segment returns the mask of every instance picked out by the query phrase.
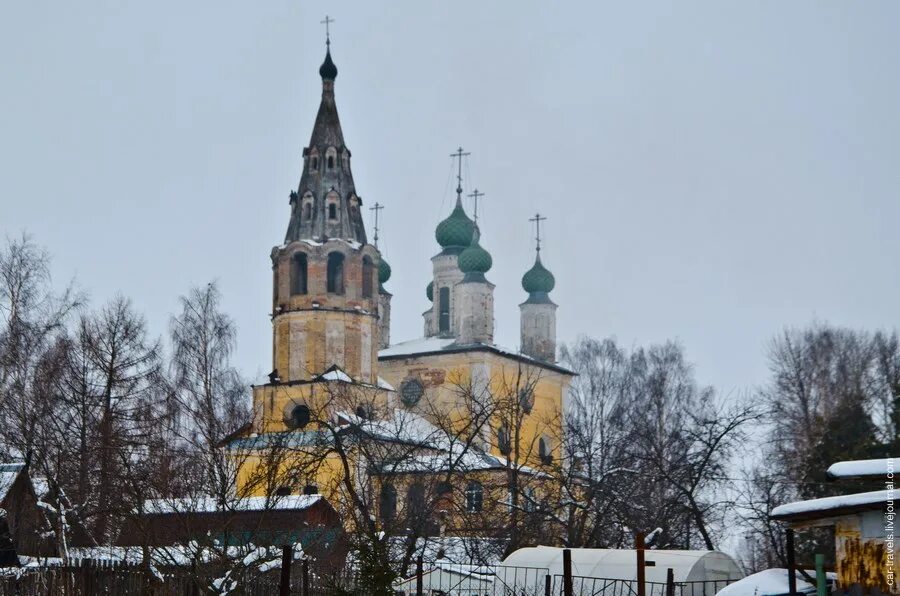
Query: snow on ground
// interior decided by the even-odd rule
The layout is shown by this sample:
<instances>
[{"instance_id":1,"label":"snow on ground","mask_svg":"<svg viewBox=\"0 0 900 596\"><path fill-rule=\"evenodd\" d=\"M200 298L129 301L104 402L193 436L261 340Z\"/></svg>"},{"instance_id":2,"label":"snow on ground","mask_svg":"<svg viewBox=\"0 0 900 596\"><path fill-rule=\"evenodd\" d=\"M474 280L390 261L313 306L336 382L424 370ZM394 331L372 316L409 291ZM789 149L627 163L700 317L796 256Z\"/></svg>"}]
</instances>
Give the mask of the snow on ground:
<instances>
[{"instance_id":1,"label":"snow on ground","mask_svg":"<svg viewBox=\"0 0 900 596\"><path fill-rule=\"evenodd\" d=\"M753 574L729 585L718 592L716 596L781 596L789 593L789 575L787 569L775 568ZM815 594L815 587L804 579L799 573L795 573L797 590L802 594ZM815 570L807 570L808 575L815 577ZM828 578L833 580L837 576L833 573L828 573Z\"/></svg>"}]
</instances>

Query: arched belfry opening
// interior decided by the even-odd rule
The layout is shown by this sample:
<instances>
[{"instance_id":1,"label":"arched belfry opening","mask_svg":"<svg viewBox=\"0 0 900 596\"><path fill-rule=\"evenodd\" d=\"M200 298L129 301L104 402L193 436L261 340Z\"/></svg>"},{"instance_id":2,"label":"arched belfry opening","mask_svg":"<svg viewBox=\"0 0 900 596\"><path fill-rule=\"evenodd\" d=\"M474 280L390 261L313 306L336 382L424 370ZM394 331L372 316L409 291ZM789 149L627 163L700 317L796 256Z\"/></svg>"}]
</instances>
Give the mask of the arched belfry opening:
<instances>
[{"instance_id":1,"label":"arched belfry opening","mask_svg":"<svg viewBox=\"0 0 900 596\"><path fill-rule=\"evenodd\" d=\"M362 264L362 296L365 298L370 298L374 295L375 277L375 268L372 259L367 255L363 257Z\"/></svg>"},{"instance_id":2,"label":"arched belfry opening","mask_svg":"<svg viewBox=\"0 0 900 596\"><path fill-rule=\"evenodd\" d=\"M292 295L308 294L308 258L305 253L299 252L294 254L291 260L290 282Z\"/></svg>"},{"instance_id":3,"label":"arched belfry opening","mask_svg":"<svg viewBox=\"0 0 900 596\"><path fill-rule=\"evenodd\" d=\"M328 254L327 263L327 292L337 294L343 294L345 285L344 282L344 268L345 258L343 254L338 252L333 252Z\"/></svg>"}]
</instances>

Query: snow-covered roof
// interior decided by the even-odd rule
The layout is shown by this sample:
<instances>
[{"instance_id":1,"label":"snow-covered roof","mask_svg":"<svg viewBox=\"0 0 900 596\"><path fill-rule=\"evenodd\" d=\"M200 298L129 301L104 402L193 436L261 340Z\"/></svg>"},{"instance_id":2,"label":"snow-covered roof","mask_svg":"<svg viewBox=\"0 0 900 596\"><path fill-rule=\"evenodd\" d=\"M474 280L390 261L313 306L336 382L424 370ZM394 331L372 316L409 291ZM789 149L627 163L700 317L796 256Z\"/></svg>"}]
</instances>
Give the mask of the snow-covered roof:
<instances>
[{"instance_id":1,"label":"snow-covered roof","mask_svg":"<svg viewBox=\"0 0 900 596\"><path fill-rule=\"evenodd\" d=\"M339 381L347 383L352 383L353 379L338 367L335 366L326 372L314 378L318 380L335 381Z\"/></svg>"},{"instance_id":2,"label":"snow-covered roof","mask_svg":"<svg viewBox=\"0 0 900 596\"><path fill-rule=\"evenodd\" d=\"M827 469L826 473L830 478L836 478L875 476L886 477L889 472L900 471L900 458L882 458L877 459L846 461L838 462L833 464Z\"/></svg>"},{"instance_id":3,"label":"snow-covered roof","mask_svg":"<svg viewBox=\"0 0 900 596\"><path fill-rule=\"evenodd\" d=\"M780 596L789 594L789 574L786 568L772 568L753 574L729 585L718 592L716 596L745 596L749 595L762 596ZM795 572L797 591L802 594L815 594L815 587L804 579L800 572ZM836 578L836 573L828 573L827 577L831 580ZM807 570L810 576L815 576L815 570Z\"/></svg>"},{"instance_id":4,"label":"snow-covered roof","mask_svg":"<svg viewBox=\"0 0 900 596\"><path fill-rule=\"evenodd\" d=\"M653 561L655 565L646 567L646 582L666 582L667 569L672 568L675 582L702 581L714 579L740 579L743 575L735 561L729 555L716 551L674 550L651 550L646 552L646 560ZM571 552L572 574L581 577L636 580L636 550L618 549L572 548ZM519 568L523 567L547 569L551 575L562 575L563 548L538 546L518 549L505 558L497 567L497 574L499 578L504 567Z\"/></svg>"},{"instance_id":5,"label":"snow-covered roof","mask_svg":"<svg viewBox=\"0 0 900 596\"><path fill-rule=\"evenodd\" d=\"M270 497L248 497L230 500L222 506L217 498L206 496L199 496L195 498L161 499L151 499L144 502L144 513L159 514L182 513L206 513L248 511L283 510L300 510L307 509L324 499L321 494L312 495L297 495Z\"/></svg>"},{"instance_id":6,"label":"snow-covered roof","mask_svg":"<svg viewBox=\"0 0 900 596\"><path fill-rule=\"evenodd\" d=\"M15 462L9 463L0 464L0 501L4 500L21 472L26 465L22 462Z\"/></svg>"},{"instance_id":7,"label":"snow-covered roof","mask_svg":"<svg viewBox=\"0 0 900 596\"><path fill-rule=\"evenodd\" d=\"M423 338L397 343L379 351L378 357L382 359L391 358L399 358L416 355L422 355L445 352L489 351L567 374L575 374L571 371L560 365L536 359L515 350L494 344L480 343L458 344L456 338L438 337Z\"/></svg>"},{"instance_id":8,"label":"snow-covered roof","mask_svg":"<svg viewBox=\"0 0 900 596\"><path fill-rule=\"evenodd\" d=\"M378 354L380 358L425 353L438 352L442 351L451 346L456 342L455 338L444 338L435 336L406 341L393 344L387 348L380 350Z\"/></svg>"},{"instance_id":9,"label":"snow-covered roof","mask_svg":"<svg viewBox=\"0 0 900 596\"><path fill-rule=\"evenodd\" d=\"M377 379L377 387L390 391L395 391L395 388L388 382L379 376Z\"/></svg>"},{"instance_id":10,"label":"snow-covered roof","mask_svg":"<svg viewBox=\"0 0 900 596\"><path fill-rule=\"evenodd\" d=\"M888 489L868 492L828 497L790 503L776 507L772 510L771 517L775 519L781 519L799 517L827 517L826 513L848 508L873 509L878 508L890 498Z\"/></svg>"}]
</instances>

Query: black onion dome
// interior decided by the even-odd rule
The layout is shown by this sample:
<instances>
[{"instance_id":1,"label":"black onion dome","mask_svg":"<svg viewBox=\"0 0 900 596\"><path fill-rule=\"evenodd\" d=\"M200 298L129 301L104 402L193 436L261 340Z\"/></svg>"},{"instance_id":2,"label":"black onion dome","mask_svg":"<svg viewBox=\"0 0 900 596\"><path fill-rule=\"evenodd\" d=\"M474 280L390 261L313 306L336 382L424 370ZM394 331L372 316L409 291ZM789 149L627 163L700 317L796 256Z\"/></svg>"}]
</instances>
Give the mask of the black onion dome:
<instances>
[{"instance_id":1,"label":"black onion dome","mask_svg":"<svg viewBox=\"0 0 900 596\"><path fill-rule=\"evenodd\" d=\"M324 80L328 80L335 81L337 74L337 68L332 60L329 49L326 53L326 57L319 70L320 77Z\"/></svg>"}]
</instances>

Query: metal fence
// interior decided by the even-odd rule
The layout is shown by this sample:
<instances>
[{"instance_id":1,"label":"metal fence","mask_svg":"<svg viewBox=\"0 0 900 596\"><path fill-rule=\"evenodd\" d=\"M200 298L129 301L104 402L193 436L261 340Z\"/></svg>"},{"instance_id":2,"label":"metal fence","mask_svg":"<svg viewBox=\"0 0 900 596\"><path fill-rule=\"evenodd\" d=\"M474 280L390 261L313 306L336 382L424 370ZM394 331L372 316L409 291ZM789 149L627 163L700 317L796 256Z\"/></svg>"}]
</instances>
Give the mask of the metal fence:
<instances>
[{"instance_id":1,"label":"metal fence","mask_svg":"<svg viewBox=\"0 0 900 596\"><path fill-rule=\"evenodd\" d=\"M152 573L137 563L81 560L66 562L60 565L18 570L0 578L0 596L86 596L101 595L198 596L213 593L214 578L191 573L185 569L173 569ZM394 582L394 593L399 596L564 596L564 575L551 575L547 568L503 567L447 564L438 565ZM368 596L364 580L349 568L333 570L314 569L303 563L293 565L290 581L290 594L300 596ZM637 580L572 576L572 594L579 596L638 596ZM646 596L713 596L730 582L725 580L663 583L645 582ZM267 596L281 593L279 570L262 575L246 573L230 576L231 594L238 596Z\"/></svg>"}]
</instances>

